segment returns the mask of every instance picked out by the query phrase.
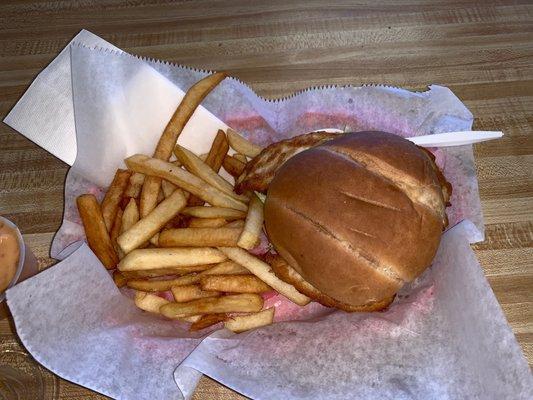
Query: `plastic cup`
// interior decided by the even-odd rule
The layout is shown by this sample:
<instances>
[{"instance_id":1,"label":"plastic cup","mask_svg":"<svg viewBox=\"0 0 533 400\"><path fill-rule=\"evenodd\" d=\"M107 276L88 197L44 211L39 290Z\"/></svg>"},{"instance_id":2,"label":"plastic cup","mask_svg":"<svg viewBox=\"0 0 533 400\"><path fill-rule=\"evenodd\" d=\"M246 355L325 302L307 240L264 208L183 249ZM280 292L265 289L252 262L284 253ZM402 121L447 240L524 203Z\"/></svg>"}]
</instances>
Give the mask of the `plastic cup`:
<instances>
[{"instance_id":1,"label":"plastic cup","mask_svg":"<svg viewBox=\"0 0 533 400\"><path fill-rule=\"evenodd\" d=\"M31 251L25 244L24 240L20 231L16 225L4 217L0 216L0 221L14 230L16 234L20 252L19 256L19 260L16 272L6 290L14 286L18 283L34 275L38 272L38 263L36 258ZM7 308L5 304L5 291L0 293L0 319L7 317Z\"/></svg>"}]
</instances>

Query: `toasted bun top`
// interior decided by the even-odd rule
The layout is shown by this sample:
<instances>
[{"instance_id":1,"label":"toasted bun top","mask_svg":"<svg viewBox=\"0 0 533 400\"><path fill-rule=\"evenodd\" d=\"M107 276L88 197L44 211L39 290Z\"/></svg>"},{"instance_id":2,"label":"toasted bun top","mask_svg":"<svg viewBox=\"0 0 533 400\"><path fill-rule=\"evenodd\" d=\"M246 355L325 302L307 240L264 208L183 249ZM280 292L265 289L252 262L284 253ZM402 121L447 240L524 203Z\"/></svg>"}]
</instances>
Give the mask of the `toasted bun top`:
<instances>
[{"instance_id":1,"label":"toasted bun top","mask_svg":"<svg viewBox=\"0 0 533 400\"><path fill-rule=\"evenodd\" d=\"M303 152L288 160L276 174L269 187L265 207L265 225L270 240L280 255L310 284L333 299L355 306L381 301L394 295L402 285L420 275L431 262L436 252L445 222L445 202L434 163L428 154L410 142L393 134L381 132L360 132L345 135Z\"/></svg>"}]
</instances>

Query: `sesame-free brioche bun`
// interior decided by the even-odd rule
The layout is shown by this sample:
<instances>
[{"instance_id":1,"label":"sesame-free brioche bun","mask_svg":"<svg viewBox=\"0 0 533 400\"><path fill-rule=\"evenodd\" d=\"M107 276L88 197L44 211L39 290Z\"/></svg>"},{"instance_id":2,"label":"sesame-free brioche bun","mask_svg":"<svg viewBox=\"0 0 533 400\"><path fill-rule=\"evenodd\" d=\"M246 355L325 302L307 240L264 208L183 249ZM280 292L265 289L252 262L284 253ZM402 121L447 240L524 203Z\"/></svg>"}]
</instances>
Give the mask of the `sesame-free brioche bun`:
<instances>
[{"instance_id":1,"label":"sesame-free brioche bun","mask_svg":"<svg viewBox=\"0 0 533 400\"><path fill-rule=\"evenodd\" d=\"M430 155L409 141L393 134L382 132L359 132L347 134L297 154L280 167L269 186L264 209L266 231L277 252L296 271L290 276L299 276L318 292L331 299L326 306L337 302L345 306L341 309L352 310L370 308L373 304L386 306L402 286L416 278L430 265L439 245L441 234L447 222L445 208L449 193L449 188ZM287 271L278 278L287 280Z\"/></svg>"}]
</instances>

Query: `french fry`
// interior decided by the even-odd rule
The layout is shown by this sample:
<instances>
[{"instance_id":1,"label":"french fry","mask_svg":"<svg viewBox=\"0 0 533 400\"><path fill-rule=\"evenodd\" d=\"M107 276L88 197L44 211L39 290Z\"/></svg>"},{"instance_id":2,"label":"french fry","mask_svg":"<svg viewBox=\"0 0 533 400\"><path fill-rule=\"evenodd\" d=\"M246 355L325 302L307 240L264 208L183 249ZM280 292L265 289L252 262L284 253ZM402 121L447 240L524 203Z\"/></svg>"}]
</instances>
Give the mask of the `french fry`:
<instances>
[{"instance_id":1,"label":"french fry","mask_svg":"<svg viewBox=\"0 0 533 400\"><path fill-rule=\"evenodd\" d=\"M244 154L236 153L232 155L234 156L233 157L238 160L246 164L248 161L247 157Z\"/></svg>"},{"instance_id":2,"label":"french fry","mask_svg":"<svg viewBox=\"0 0 533 400\"><path fill-rule=\"evenodd\" d=\"M154 280L142 279L131 279L127 281L127 286L130 288L146 292L160 292L169 290L173 287L177 287L175 284L176 279L179 284L179 278L175 278L173 279L167 279L163 280L159 279Z\"/></svg>"},{"instance_id":3,"label":"french fry","mask_svg":"<svg viewBox=\"0 0 533 400\"><path fill-rule=\"evenodd\" d=\"M223 218L227 220L239 219L243 219L247 216L245 212L229 208L219 207L187 207L181 211L182 214L197 218Z\"/></svg>"},{"instance_id":4,"label":"french fry","mask_svg":"<svg viewBox=\"0 0 533 400\"><path fill-rule=\"evenodd\" d=\"M91 194L85 194L78 197L76 201L78 210L83 224L87 240L89 246L98 258L107 269L114 269L119 260L115 250L113 246L103 218L99 204L95 196Z\"/></svg>"},{"instance_id":5,"label":"french fry","mask_svg":"<svg viewBox=\"0 0 533 400\"><path fill-rule=\"evenodd\" d=\"M226 133L229 144L236 152L252 158L258 155L262 151L261 147L252 143L237 133L233 129L229 128Z\"/></svg>"},{"instance_id":6,"label":"french fry","mask_svg":"<svg viewBox=\"0 0 533 400\"><path fill-rule=\"evenodd\" d=\"M162 189L161 187L157 198L157 204L159 204L162 200L166 198Z\"/></svg>"},{"instance_id":7,"label":"french fry","mask_svg":"<svg viewBox=\"0 0 533 400\"><path fill-rule=\"evenodd\" d=\"M211 147L209 153L200 156L198 157L215 172L218 173L222 164L225 155L228 151L229 147L224 131L218 129L217 135L216 135ZM189 206L199 206L204 204L203 200L195 196L190 196L188 203Z\"/></svg>"},{"instance_id":8,"label":"french fry","mask_svg":"<svg viewBox=\"0 0 533 400\"><path fill-rule=\"evenodd\" d=\"M225 225L225 227L230 228L236 228L243 229L244 227L244 221L242 220L237 220L230 222Z\"/></svg>"},{"instance_id":9,"label":"french fry","mask_svg":"<svg viewBox=\"0 0 533 400\"><path fill-rule=\"evenodd\" d=\"M121 233L123 233L131 228L139 219L139 211L136 202L134 198L130 198L130 199L122 215Z\"/></svg>"},{"instance_id":10,"label":"french fry","mask_svg":"<svg viewBox=\"0 0 533 400\"><path fill-rule=\"evenodd\" d=\"M231 260L227 260L211 267L200 274L199 273L200 277L208 275L225 275L227 274L232 275L236 275L251 274L251 272L247 269L241 265Z\"/></svg>"},{"instance_id":11,"label":"french fry","mask_svg":"<svg viewBox=\"0 0 533 400\"><path fill-rule=\"evenodd\" d=\"M255 194L253 194L249 204L248 212L243 229L238 240L238 246L248 250L256 246L260 240L259 238L263 227L263 204Z\"/></svg>"},{"instance_id":12,"label":"french fry","mask_svg":"<svg viewBox=\"0 0 533 400\"><path fill-rule=\"evenodd\" d=\"M189 316L178 319L187 322L194 323L200 320L202 316L203 315L191 315L193 316Z\"/></svg>"},{"instance_id":13,"label":"french fry","mask_svg":"<svg viewBox=\"0 0 533 400\"><path fill-rule=\"evenodd\" d=\"M159 233L157 233L149 239L149 241L153 246L158 247L159 245Z\"/></svg>"},{"instance_id":14,"label":"french fry","mask_svg":"<svg viewBox=\"0 0 533 400\"><path fill-rule=\"evenodd\" d=\"M181 102L168 123L157 145L154 153L154 157L167 160L169 159L178 138L186 124L196 109L207 95L226 77L226 73L221 72L210 75L194 84L186 93Z\"/></svg>"},{"instance_id":15,"label":"french fry","mask_svg":"<svg viewBox=\"0 0 533 400\"><path fill-rule=\"evenodd\" d=\"M116 213L114 222L112 226L112 228L110 232L110 238L113 245L119 256L120 256L119 249L117 242L117 239L120 234L120 233L122 222L123 211L119 208Z\"/></svg>"},{"instance_id":16,"label":"french fry","mask_svg":"<svg viewBox=\"0 0 533 400\"><path fill-rule=\"evenodd\" d=\"M218 172L222 165L224 158L227 153L229 149L229 145L225 134L223 130L218 130L209 152L205 160L205 163L210 166L213 171Z\"/></svg>"},{"instance_id":17,"label":"french fry","mask_svg":"<svg viewBox=\"0 0 533 400\"><path fill-rule=\"evenodd\" d=\"M223 168L231 175L236 178L240 176L242 173L246 165L244 163L229 155L226 155L223 162Z\"/></svg>"},{"instance_id":18,"label":"french fry","mask_svg":"<svg viewBox=\"0 0 533 400\"><path fill-rule=\"evenodd\" d=\"M226 73L217 73L210 75L196 83L188 90L168 123L161 136L154 152L154 158L159 159L164 161L168 161L178 138L186 124L196 109L205 97L226 77ZM141 196L141 216L145 216L156 206L156 200L161 184L161 177L150 176L146 177Z\"/></svg>"},{"instance_id":19,"label":"french fry","mask_svg":"<svg viewBox=\"0 0 533 400\"><path fill-rule=\"evenodd\" d=\"M175 301L179 303L186 302L202 298L214 297L218 297L222 295L222 293L215 291L207 291L203 290L197 285L185 285L181 286L172 286L170 289L174 297Z\"/></svg>"},{"instance_id":20,"label":"french fry","mask_svg":"<svg viewBox=\"0 0 533 400\"><path fill-rule=\"evenodd\" d=\"M179 277L174 279L174 281L175 281L173 286L183 286L192 285L198 283L200 279L200 274L202 273L197 273L193 272Z\"/></svg>"},{"instance_id":21,"label":"french fry","mask_svg":"<svg viewBox=\"0 0 533 400\"><path fill-rule=\"evenodd\" d=\"M205 246L209 247L220 246L236 246L241 230L237 228L227 228L221 227L219 228L195 228L173 229L162 231L159 236L158 246L163 247L201 247Z\"/></svg>"},{"instance_id":22,"label":"french fry","mask_svg":"<svg viewBox=\"0 0 533 400\"><path fill-rule=\"evenodd\" d=\"M101 205L101 210L107 230L110 232L115 219L116 214L122 199L123 194L129 182L131 171L118 169L105 195Z\"/></svg>"},{"instance_id":23,"label":"french fry","mask_svg":"<svg viewBox=\"0 0 533 400\"><path fill-rule=\"evenodd\" d=\"M163 298L156 295L140 291L136 291L134 298L134 302L136 306L142 310L157 314L160 314L160 308L164 305L169 304L169 301Z\"/></svg>"},{"instance_id":24,"label":"french fry","mask_svg":"<svg viewBox=\"0 0 533 400\"><path fill-rule=\"evenodd\" d=\"M165 198L167 198L175 191L177 187L173 184L170 182L166 180L162 180L161 184L162 190L164 194Z\"/></svg>"},{"instance_id":25,"label":"french fry","mask_svg":"<svg viewBox=\"0 0 533 400\"><path fill-rule=\"evenodd\" d=\"M269 308L259 312L246 315L238 315L230 317L226 320L224 324L225 328L237 333L264 326L272 324L274 316L274 308Z\"/></svg>"},{"instance_id":26,"label":"french fry","mask_svg":"<svg viewBox=\"0 0 533 400\"><path fill-rule=\"evenodd\" d=\"M138 173L132 173L129 179L129 181L124 192L125 197L137 198L140 196L145 177L144 174Z\"/></svg>"},{"instance_id":27,"label":"french fry","mask_svg":"<svg viewBox=\"0 0 533 400\"><path fill-rule=\"evenodd\" d=\"M118 288L120 288L126 285L127 279L120 271L116 270L113 273L113 280Z\"/></svg>"},{"instance_id":28,"label":"french fry","mask_svg":"<svg viewBox=\"0 0 533 400\"><path fill-rule=\"evenodd\" d=\"M137 307L143 310L156 314L160 314L159 308L163 305L168 304L169 301L161 297L154 295L150 293L146 293L139 291L135 294L134 301ZM201 317L200 315L193 315L175 319L187 322L193 323L198 321Z\"/></svg>"},{"instance_id":29,"label":"french fry","mask_svg":"<svg viewBox=\"0 0 533 400\"><path fill-rule=\"evenodd\" d=\"M174 285L179 286L192 285L198 283L203 276L212 275L226 275L237 274L242 275L251 273L247 269L233 261L225 261L198 272L193 272L175 279ZM145 273L150 271L124 271L123 274L127 276L132 273Z\"/></svg>"},{"instance_id":30,"label":"french fry","mask_svg":"<svg viewBox=\"0 0 533 400\"><path fill-rule=\"evenodd\" d=\"M174 153L178 159L185 167L188 171L200 178L212 186L234 198L236 200L245 202L249 200L244 196L236 194L233 190L233 186L227 181L213 170L193 153L180 145L175 146Z\"/></svg>"},{"instance_id":31,"label":"french fry","mask_svg":"<svg viewBox=\"0 0 533 400\"><path fill-rule=\"evenodd\" d=\"M188 227L191 228L215 228L224 226L228 222L223 218L191 218Z\"/></svg>"},{"instance_id":32,"label":"french fry","mask_svg":"<svg viewBox=\"0 0 533 400\"><path fill-rule=\"evenodd\" d=\"M212 264L221 262L226 260L227 258L223 253L216 249L205 247L197 248L160 248L138 249L132 251L125 256L119 263L118 267L119 271L147 270L173 267L177 269L181 266L188 267L196 265Z\"/></svg>"},{"instance_id":33,"label":"french fry","mask_svg":"<svg viewBox=\"0 0 533 400\"><path fill-rule=\"evenodd\" d=\"M209 275L207 276L203 276L200 280L200 285L202 290L227 292L236 293L260 293L267 292L273 289L254 275Z\"/></svg>"},{"instance_id":34,"label":"french fry","mask_svg":"<svg viewBox=\"0 0 533 400\"><path fill-rule=\"evenodd\" d=\"M155 208L158 203L158 198L161 185L161 178L153 176L146 176L143 185L141 192L140 199L140 204L139 209L141 218L146 216Z\"/></svg>"},{"instance_id":35,"label":"french fry","mask_svg":"<svg viewBox=\"0 0 533 400\"><path fill-rule=\"evenodd\" d=\"M129 229L121 234L117 239L117 241L122 251L126 254L133 250L152 238L169 221L186 205L186 200L181 190L176 190L170 197L164 200L148 215L137 222Z\"/></svg>"},{"instance_id":36,"label":"french fry","mask_svg":"<svg viewBox=\"0 0 533 400\"><path fill-rule=\"evenodd\" d=\"M308 304L311 300L306 296L296 290L293 286L282 281L274 275L270 266L241 248L237 247L219 247L218 249L226 255L230 259L242 265L264 282L275 290L295 303L302 306Z\"/></svg>"},{"instance_id":37,"label":"french fry","mask_svg":"<svg viewBox=\"0 0 533 400\"><path fill-rule=\"evenodd\" d=\"M220 264L208 264L204 265L187 266L160 268L147 270L143 270L121 271L121 274L128 279L150 278L166 276L174 276L185 275L193 273L198 273L212 268Z\"/></svg>"},{"instance_id":38,"label":"french fry","mask_svg":"<svg viewBox=\"0 0 533 400\"><path fill-rule=\"evenodd\" d=\"M199 299L184 303L169 303L161 306L160 310L161 314L168 318L180 318L191 315L219 313L236 312L255 312L260 311L263 305L263 300L261 296L256 294L237 294L218 297L212 297Z\"/></svg>"},{"instance_id":39,"label":"french fry","mask_svg":"<svg viewBox=\"0 0 533 400\"><path fill-rule=\"evenodd\" d=\"M157 159L138 154L125 159L125 161L129 168L135 171L165 179L191 193L201 198L205 201L215 206L226 207L247 212L247 205L244 203L213 187L194 175L170 163Z\"/></svg>"},{"instance_id":40,"label":"french fry","mask_svg":"<svg viewBox=\"0 0 533 400\"><path fill-rule=\"evenodd\" d=\"M222 322L226 321L228 319L228 315L224 313L217 314L203 314L199 320L191 324L188 330L192 332L201 330L207 328L216 324Z\"/></svg>"}]
</instances>

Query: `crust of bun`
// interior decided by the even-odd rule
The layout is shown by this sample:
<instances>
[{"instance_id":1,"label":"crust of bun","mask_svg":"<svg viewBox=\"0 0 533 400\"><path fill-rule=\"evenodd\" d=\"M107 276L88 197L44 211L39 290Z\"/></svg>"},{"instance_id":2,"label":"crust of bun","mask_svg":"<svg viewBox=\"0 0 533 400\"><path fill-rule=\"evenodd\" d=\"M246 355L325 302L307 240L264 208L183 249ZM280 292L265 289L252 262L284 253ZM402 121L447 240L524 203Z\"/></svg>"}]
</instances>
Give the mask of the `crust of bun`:
<instances>
[{"instance_id":1,"label":"crust of bun","mask_svg":"<svg viewBox=\"0 0 533 400\"><path fill-rule=\"evenodd\" d=\"M387 308L392 302L395 296L390 297L376 302L358 305L353 305L341 302L334 299L321 292L309 283L279 255L268 253L265 257L266 262L270 264L275 275L280 279L294 286L300 292L317 302L325 306L330 307L337 308L347 312L366 312L381 311Z\"/></svg>"}]
</instances>

